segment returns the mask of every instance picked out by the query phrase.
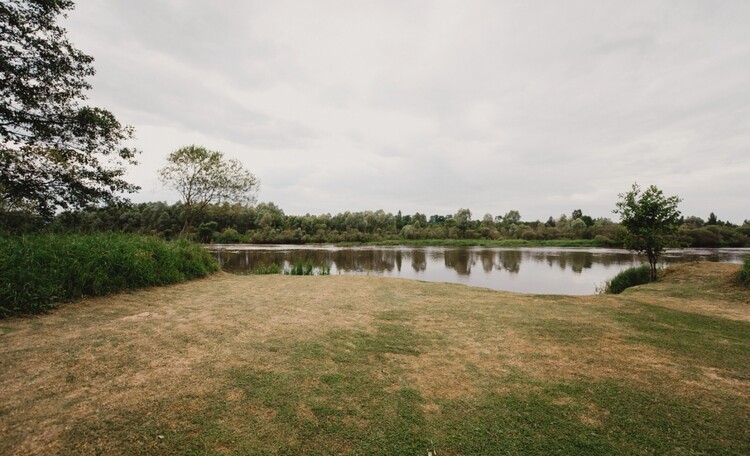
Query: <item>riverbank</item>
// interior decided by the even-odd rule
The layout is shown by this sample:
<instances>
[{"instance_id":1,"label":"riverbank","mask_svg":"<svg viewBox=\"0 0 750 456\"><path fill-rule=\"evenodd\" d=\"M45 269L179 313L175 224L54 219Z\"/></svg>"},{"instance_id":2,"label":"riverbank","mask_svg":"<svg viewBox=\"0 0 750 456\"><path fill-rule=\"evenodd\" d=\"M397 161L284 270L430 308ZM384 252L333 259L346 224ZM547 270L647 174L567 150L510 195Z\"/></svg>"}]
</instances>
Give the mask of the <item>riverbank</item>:
<instances>
[{"instance_id":1,"label":"riverbank","mask_svg":"<svg viewBox=\"0 0 750 456\"><path fill-rule=\"evenodd\" d=\"M575 297L513 294L455 285L369 277L236 276L222 273L192 282L75 302L44 316L0 320L0 384L4 392L0 410L0 454L189 454L426 454L429 449L441 454L628 454L665 453L748 454L750 446L750 316L750 292L735 284L739 265L692 263L671 268L662 282L626 290L622 295Z\"/></svg>"}]
</instances>

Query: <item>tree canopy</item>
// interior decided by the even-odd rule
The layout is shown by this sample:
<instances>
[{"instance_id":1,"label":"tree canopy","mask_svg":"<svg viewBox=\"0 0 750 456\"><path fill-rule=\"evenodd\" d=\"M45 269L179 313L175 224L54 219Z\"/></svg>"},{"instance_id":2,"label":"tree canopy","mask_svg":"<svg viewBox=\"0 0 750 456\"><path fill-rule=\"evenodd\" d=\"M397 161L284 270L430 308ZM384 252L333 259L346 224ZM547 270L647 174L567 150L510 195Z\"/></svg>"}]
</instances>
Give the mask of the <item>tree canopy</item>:
<instances>
[{"instance_id":1,"label":"tree canopy","mask_svg":"<svg viewBox=\"0 0 750 456\"><path fill-rule=\"evenodd\" d=\"M56 23L57 18L74 7L71 0L3 0L0 4L0 210L25 209L50 217L59 208L81 208L95 203L118 201L120 192L133 192L139 188L123 180L126 165L135 163L136 150L120 145L134 135L132 127L121 124L112 113L104 109L85 105L86 93L91 87L86 78L94 75L93 58L77 49L68 41L65 30Z\"/></svg>"},{"instance_id":2,"label":"tree canopy","mask_svg":"<svg viewBox=\"0 0 750 456\"><path fill-rule=\"evenodd\" d=\"M240 162L234 159L227 160L221 152L208 150L204 147L190 145L179 149L171 153L168 158L168 165L159 171L162 182L179 192L183 199L184 207L183 226L181 230L181 235L185 236L189 234L193 222L197 216L203 213L208 205L214 203L248 203L254 201L254 191L259 183L256 177L244 168Z\"/></svg>"},{"instance_id":3,"label":"tree canopy","mask_svg":"<svg viewBox=\"0 0 750 456\"><path fill-rule=\"evenodd\" d=\"M620 214L622 226L628 231L624 241L625 247L647 255L650 266L651 280L656 280L656 267L658 259L665 247L669 246L673 241L673 236L679 227L680 213L677 207L681 200L678 196L666 197L656 186L652 185L642 192L638 184L634 184L629 192L618 195L621 199L616 205L614 212Z\"/></svg>"}]
</instances>

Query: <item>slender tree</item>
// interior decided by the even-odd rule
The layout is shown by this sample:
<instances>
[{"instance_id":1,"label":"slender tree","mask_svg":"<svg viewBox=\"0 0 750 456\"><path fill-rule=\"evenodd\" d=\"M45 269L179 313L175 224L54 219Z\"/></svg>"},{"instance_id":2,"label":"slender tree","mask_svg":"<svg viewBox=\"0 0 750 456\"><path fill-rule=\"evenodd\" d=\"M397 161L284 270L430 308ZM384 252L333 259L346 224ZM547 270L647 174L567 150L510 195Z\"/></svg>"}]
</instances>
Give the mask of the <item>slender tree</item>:
<instances>
[{"instance_id":1,"label":"slender tree","mask_svg":"<svg viewBox=\"0 0 750 456\"><path fill-rule=\"evenodd\" d=\"M655 186L649 186L643 193L637 184L633 184L631 191L618 195L621 199L616 205L614 212L620 214L622 226L628 231L625 240L625 247L640 253L645 253L649 261L651 281L656 280L657 262L663 250L673 242L673 237L679 226L680 212L677 207L681 200L678 196L665 197L662 191Z\"/></svg>"},{"instance_id":2,"label":"slender tree","mask_svg":"<svg viewBox=\"0 0 750 456\"><path fill-rule=\"evenodd\" d=\"M117 201L121 192L133 192L139 188L123 180L126 165L134 164L135 150L120 145L133 136L133 128L121 124L108 110L84 105L86 91L92 88L86 79L94 74L93 58L77 49L68 41L65 30L55 22L74 6L71 0L3 0L0 4L0 210L26 209L48 217L60 208L79 208L97 203Z\"/></svg>"},{"instance_id":3,"label":"slender tree","mask_svg":"<svg viewBox=\"0 0 750 456\"><path fill-rule=\"evenodd\" d=\"M258 188L259 183L256 177L244 168L240 162L234 159L226 160L221 152L208 150L203 147L191 145L179 149L171 153L168 158L168 165L159 171L161 181L176 191L183 197L183 224L180 234L183 238L189 235L192 224L196 217L203 213L209 204L224 203L250 203L254 201L254 191Z\"/></svg>"}]
</instances>

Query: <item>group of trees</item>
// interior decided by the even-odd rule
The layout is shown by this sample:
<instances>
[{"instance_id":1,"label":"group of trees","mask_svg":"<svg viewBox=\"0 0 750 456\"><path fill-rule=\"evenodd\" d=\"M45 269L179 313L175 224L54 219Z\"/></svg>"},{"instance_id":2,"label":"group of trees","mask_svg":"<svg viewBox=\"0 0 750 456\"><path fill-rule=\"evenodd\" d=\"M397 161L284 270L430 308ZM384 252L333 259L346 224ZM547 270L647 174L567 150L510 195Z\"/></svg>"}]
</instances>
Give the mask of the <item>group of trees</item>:
<instances>
[{"instance_id":1,"label":"group of trees","mask_svg":"<svg viewBox=\"0 0 750 456\"><path fill-rule=\"evenodd\" d=\"M438 215L390 213L382 210L313 215L286 215L283 210L273 203L262 203L252 206L241 204L209 204L198 214L183 203L171 204L158 202L103 207L61 213L47 226L54 231L119 231L151 234L171 238L183 233L185 212L189 211L195 215L189 235L203 242L305 243L310 242L360 242L407 239L513 239L536 240L561 239L593 239L597 237L603 242L621 243L625 236L622 227L608 219L591 219L591 227L577 220L564 214L554 220L553 224L536 221L522 222L518 211L510 211L503 216L484 215L481 219L473 219L468 209L460 209L454 214Z\"/></svg>"},{"instance_id":2,"label":"group of trees","mask_svg":"<svg viewBox=\"0 0 750 456\"><path fill-rule=\"evenodd\" d=\"M578 210L542 221L523 221L519 212L513 209L501 216L486 215L475 219L468 209L460 209L453 214L439 215L390 213L382 210L323 214L288 215L274 203L251 205L235 203L209 204L198 214L183 203L169 204L162 202L147 203L114 205L62 212L50 221L30 215L0 216L0 226L5 226L6 231L25 232L45 229L57 232L89 232L112 231L148 234L168 238L178 237L181 233L202 242L306 243L317 242L359 242L397 240L442 239L520 239L527 240L590 239L603 246L623 246L628 232L623 224L604 218L592 219ZM736 227L729 224L704 226L695 229L688 221L696 217L677 218L678 231L669 235L676 245L712 247L750 245L750 224ZM184 233L186 211L196 214L188 233Z\"/></svg>"}]
</instances>

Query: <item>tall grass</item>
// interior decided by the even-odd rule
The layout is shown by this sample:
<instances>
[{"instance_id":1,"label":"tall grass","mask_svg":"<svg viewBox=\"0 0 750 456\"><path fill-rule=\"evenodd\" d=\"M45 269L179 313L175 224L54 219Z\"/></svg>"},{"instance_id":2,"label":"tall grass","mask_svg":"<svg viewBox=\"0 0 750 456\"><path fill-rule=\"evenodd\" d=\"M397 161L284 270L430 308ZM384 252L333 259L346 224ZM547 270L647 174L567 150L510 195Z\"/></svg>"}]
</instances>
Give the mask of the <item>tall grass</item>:
<instances>
[{"instance_id":1,"label":"tall grass","mask_svg":"<svg viewBox=\"0 0 750 456\"><path fill-rule=\"evenodd\" d=\"M152 237L118 234L64 235L45 234L28 236L0 236L0 317L16 314L38 313L54 307L60 302L74 299L84 296L98 296L125 290L172 283L203 276L219 270L218 264L200 245L184 241L168 242Z\"/></svg>"},{"instance_id":2,"label":"tall grass","mask_svg":"<svg viewBox=\"0 0 750 456\"><path fill-rule=\"evenodd\" d=\"M740 270L739 274L739 278L740 282L744 284L745 286L750 287L750 258L747 258L744 263L744 267Z\"/></svg>"},{"instance_id":3,"label":"tall grass","mask_svg":"<svg viewBox=\"0 0 750 456\"><path fill-rule=\"evenodd\" d=\"M604 292L608 294L619 294L626 289L633 286L649 283L650 281L650 265L643 265L638 267L632 267L621 272L605 283Z\"/></svg>"},{"instance_id":4,"label":"tall grass","mask_svg":"<svg viewBox=\"0 0 750 456\"><path fill-rule=\"evenodd\" d=\"M312 260L307 260L306 262L298 261L290 265L290 267L284 271L284 274L291 275L330 275L330 265L324 263L320 268L316 268Z\"/></svg>"}]
</instances>

